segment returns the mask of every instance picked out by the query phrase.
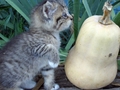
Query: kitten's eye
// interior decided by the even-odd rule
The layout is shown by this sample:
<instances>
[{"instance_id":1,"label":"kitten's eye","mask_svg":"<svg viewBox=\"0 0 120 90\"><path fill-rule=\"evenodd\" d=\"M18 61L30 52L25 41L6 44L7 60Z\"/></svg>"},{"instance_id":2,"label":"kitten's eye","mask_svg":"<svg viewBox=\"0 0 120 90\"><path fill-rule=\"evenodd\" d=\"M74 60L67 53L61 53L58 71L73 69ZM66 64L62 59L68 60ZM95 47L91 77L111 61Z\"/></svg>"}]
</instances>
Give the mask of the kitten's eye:
<instances>
[{"instance_id":1,"label":"kitten's eye","mask_svg":"<svg viewBox=\"0 0 120 90\"><path fill-rule=\"evenodd\" d=\"M63 13L62 16L63 18L67 18L68 17L66 13Z\"/></svg>"},{"instance_id":2,"label":"kitten's eye","mask_svg":"<svg viewBox=\"0 0 120 90\"><path fill-rule=\"evenodd\" d=\"M63 13L62 16L58 17L56 20L57 23L59 20L68 18L67 14L65 13Z\"/></svg>"}]
</instances>

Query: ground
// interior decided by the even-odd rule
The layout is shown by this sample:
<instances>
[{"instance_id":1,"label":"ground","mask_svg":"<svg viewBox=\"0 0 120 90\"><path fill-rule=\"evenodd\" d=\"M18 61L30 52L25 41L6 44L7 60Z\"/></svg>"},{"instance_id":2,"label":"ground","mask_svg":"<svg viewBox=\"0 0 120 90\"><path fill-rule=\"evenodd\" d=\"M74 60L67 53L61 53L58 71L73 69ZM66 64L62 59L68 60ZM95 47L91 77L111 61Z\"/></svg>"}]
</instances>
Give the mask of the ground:
<instances>
[{"instance_id":1,"label":"ground","mask_svg":"<svg viewBox=\"0 0 120 90\"><path fill-rule=\"evenodd\" d=\"M56 75L56 84L57 82L60 86L60 89L58 90L83 90L76 87L72 84L70 83L65 74L64 67L64 65L60 65L56 71L55 73ZM120 72L119 70L115 80L114 81L114 82L107 86L103 88L99 89L100 90L120 90ZM40 76L39 79L37 86L32 90L44 90L43 87L43 80Z\"/></svg>"}]
</instances>

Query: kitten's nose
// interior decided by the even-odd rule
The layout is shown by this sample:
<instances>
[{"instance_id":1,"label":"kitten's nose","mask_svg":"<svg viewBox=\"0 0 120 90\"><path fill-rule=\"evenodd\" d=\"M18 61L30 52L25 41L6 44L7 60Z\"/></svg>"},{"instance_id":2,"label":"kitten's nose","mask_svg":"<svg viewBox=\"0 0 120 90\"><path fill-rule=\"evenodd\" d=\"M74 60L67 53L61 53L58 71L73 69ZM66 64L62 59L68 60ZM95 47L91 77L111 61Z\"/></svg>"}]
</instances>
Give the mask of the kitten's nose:
<instances>
[{"instance_id":1,"label":"kitten's nose","mask_svg":"<svg viewBox=\"0 0 120 90\"><path fill-rule=\"evenodd\" d=\"M73 20L73 19L72 15L70 19Z\"/></svg>"},{"instance_id":2,"label":"kitten's nose","mask_svg":"<svg viewBox=\"0 0 120 90\"><path fill-rule=\"evenodd\" d=\"M69 15L70 20L73 20L73 16L71 15Z\"/></svg>"}]
</instances>

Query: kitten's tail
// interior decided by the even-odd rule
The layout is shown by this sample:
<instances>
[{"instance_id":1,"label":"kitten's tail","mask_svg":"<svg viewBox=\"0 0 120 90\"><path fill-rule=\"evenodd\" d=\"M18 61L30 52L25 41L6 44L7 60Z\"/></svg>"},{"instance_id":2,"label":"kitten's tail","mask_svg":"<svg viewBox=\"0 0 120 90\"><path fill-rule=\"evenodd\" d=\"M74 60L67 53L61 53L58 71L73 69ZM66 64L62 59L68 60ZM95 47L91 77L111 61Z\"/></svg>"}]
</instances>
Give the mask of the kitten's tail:
<instances>
[{"instance_id":1,"label":"kitten's tail","mask_svg":"<svg viewBox=\"0 0 120 90\"><path fill-rule=\"evenodd\" d=\"M20 88L8 88L1 86L0 85L0 90L24 90Z\"/></svg>"}]
</instances>

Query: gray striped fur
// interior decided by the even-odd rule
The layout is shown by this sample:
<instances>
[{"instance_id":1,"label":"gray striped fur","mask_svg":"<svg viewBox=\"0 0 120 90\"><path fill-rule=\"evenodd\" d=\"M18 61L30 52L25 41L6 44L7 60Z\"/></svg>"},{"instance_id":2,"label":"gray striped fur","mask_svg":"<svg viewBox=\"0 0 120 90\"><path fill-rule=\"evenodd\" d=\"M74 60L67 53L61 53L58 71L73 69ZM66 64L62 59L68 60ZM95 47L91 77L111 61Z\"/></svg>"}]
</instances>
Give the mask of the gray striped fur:
<instances>
[{"instance_id":1,"label":"gray striped fur","mask_svg":"<svg viewBox=\"0 0 120 90\"><path fill-rule=\"evenodd\" d=\"M6 45L0 52L0 90L22 90L27 87L27 88L31 88L35 86L33 81L32 80L40 71L43 76L45 81L44 85L45 89L46 90L54 90L58 89L59 86L58 85L54 83L54 70L59 64L59 51L60 43L59 32L66 29L70 26L72 18L70 14L68 12L67 7L64 6L66 5L62 5L55 0L45 0L47 1L43 3L36 6L33 10L31 14L31 21L29 31L27 31L15 37L9 42ZM66 17L64 14L62 13L66 13Z\"/></svg>"}]
</instances>

